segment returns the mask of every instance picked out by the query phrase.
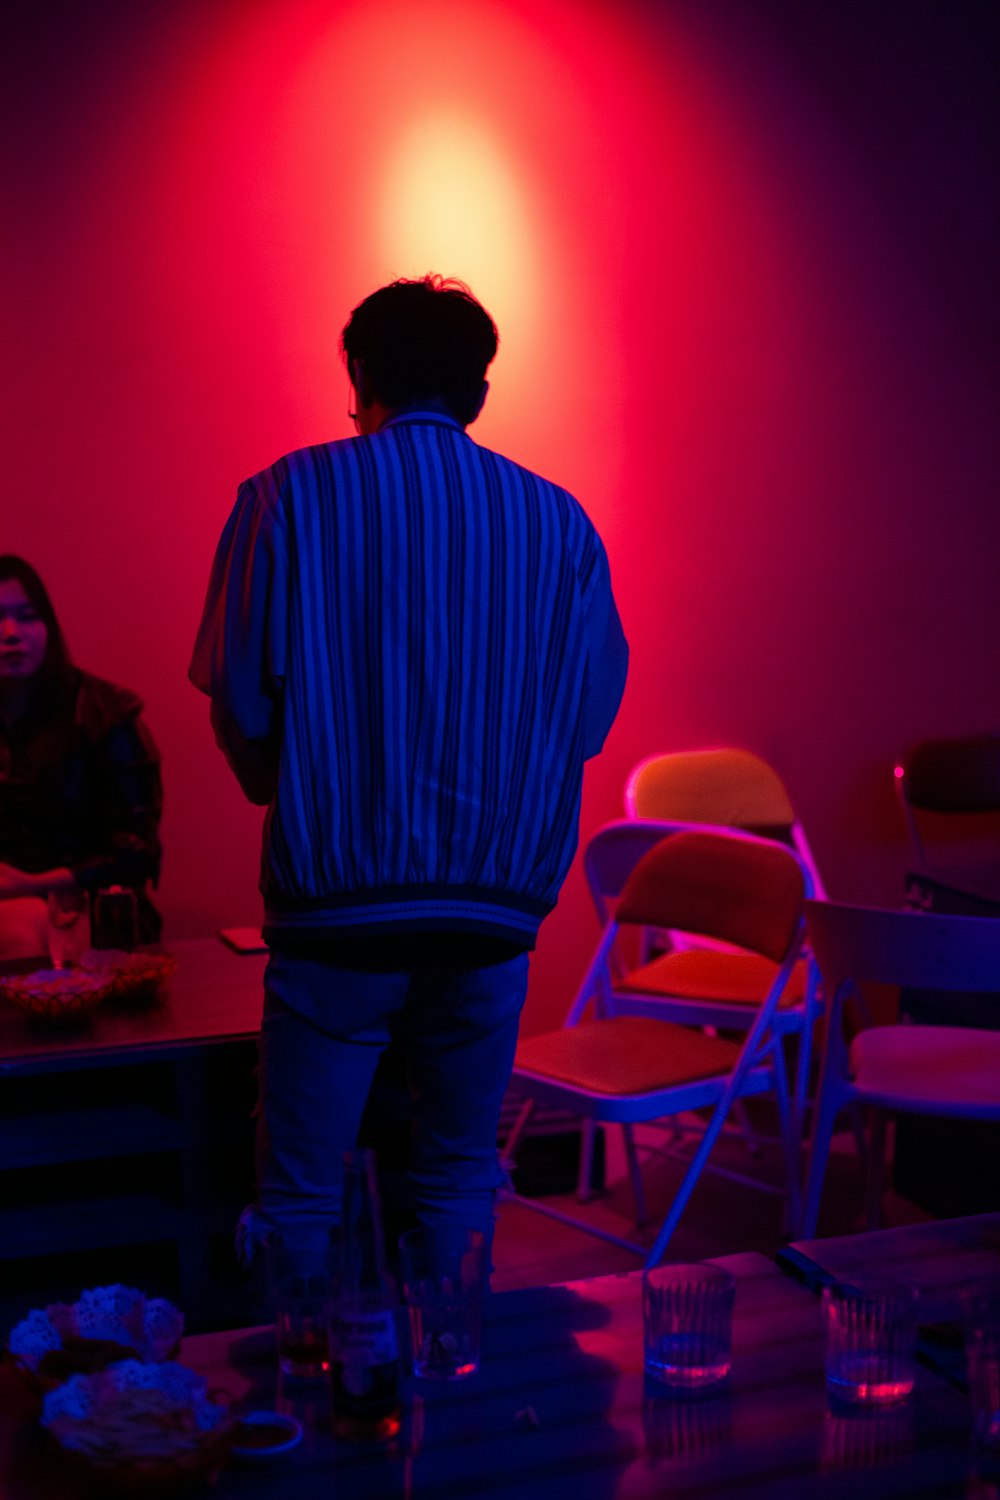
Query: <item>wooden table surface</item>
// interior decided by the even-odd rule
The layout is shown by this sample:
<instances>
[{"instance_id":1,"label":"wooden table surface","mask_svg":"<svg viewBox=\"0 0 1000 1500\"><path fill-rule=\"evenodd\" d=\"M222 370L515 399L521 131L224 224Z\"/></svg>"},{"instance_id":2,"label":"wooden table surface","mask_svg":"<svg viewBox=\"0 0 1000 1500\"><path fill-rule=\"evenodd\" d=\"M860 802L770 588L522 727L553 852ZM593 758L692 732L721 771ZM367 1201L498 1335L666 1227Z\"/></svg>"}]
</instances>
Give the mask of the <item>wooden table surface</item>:
<instances>
[{"instance_id":1,"label":"wooden table surface","mask_svg":"<svg viewBox=\"0 0 1000 1500\"><path fill-rule=\"evenodd\" d=\"M212 1043L248 1039L257 1035L262 1011L263 977L266 955L238 955L217 938L177 941L166 949L177 958L177 969L149 1002L106 1002L77 1023L54 1025L33 1021L8 1002L0 1003L0 1075L50 1070L55 1066L79 1066L137 1054L157 1055Z\"/></svg>"},{"instance_id":2,"label":"wooden table surface","mask_svg":"<svg viewBox=\"0 0 1000 1500\"><path fill-rule=\"evenodd\" d=\"M832 1281L875 1276L918 1288L919 1353L924 1362L961 1388L965 1387L964 1327L969 1297L984 1293L1000 1296L1000 1212L828 1239L795 1242L778 1252L778 1263L816 1292Z\"/></svg>"},{"instance_id":3,"label":"wooden table surface","mask_svg":"<svg viewBox=\"0 0 1000 1500\"><path fill-rule=\"evenodd\" d=\"M727 1500L884 1500L901 1496L997 1500L1000 1489L980 1471L970 1449L968 1405L961 1393L924 1368L911 1401L881 1413L845 1415L831 1411L825 1391L818 1297L761 1256L750 1254L721 1259L737 1278L733 1373L727 1390L697 1399L675 1399L643 1380L640 1273L500 1294L487 1300L482 1371L469 1381L443 1386L410 1384L403 1435L392 1445L334 1443L329 1431L325 1383L286 1382L278 1388L272 1330L198 1336L185 1341L182 1358L229 1394L240 1410L277 1406L303 1417L307 1436L292 1454L271 1464L226 1469L214 1493L224 1500L477 1500L480 1496L503 1500L699 1500L725 1496ZM8 1500L80 1500L74 1480L53 1474L51 1455L9 1370L0 1383L0 1494Z\"/></svg>"},{"instance_id":4,"label":"wooden table surface","mask_svg":"<svg viewBox=\"0 0 1000 1500\"><path fill-rule=\"evenodd\" d=\"M778 1252L777 1262L815 1290L832 1281L875 1275L917 1287L921 1295L921 1320L930 1323L952 1321L960 1317L963 1294L991 1289L1000 1292L1000 1213L990 1213L829 1239L795 1242Z\"/></svg>"}]
</instances>

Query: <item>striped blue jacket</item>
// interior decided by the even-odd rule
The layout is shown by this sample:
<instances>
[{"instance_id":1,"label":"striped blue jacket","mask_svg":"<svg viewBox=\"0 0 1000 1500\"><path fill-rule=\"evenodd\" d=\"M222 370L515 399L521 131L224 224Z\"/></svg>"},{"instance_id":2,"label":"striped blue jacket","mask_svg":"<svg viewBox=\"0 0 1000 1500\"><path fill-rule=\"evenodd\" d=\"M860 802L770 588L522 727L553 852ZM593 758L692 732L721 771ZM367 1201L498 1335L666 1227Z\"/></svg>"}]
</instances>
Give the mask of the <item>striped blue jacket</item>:
<instances>
[{"instance_id":1,"label":"striped blue jacket","mask_svg":"<svg viewBox=\"0 0 1000 1500\"><path fill-rule=\"evenodd\" d=\"M409 412L390 420L375 434L295 451L242 485L217 550L190 670L191 681L212 698L217 737L251 798L266 803L261 882L268 928L358 935L423 930L465 930L532 946L539 924L554 903L575 851L584 760L599 751L618 709L629 656L611 590L606 551L584 511L569 493L473 442L457 423L435 412Z\"/></svg>"}]
</instances>

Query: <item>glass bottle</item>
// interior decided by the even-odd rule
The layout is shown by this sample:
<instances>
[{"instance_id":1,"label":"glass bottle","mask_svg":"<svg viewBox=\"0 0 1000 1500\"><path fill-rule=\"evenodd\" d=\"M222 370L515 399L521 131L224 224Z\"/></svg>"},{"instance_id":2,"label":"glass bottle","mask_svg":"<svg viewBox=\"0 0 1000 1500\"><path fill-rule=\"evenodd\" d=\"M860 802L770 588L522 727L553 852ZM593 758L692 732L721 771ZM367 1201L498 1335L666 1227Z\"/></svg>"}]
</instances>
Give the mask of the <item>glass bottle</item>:
<instances>
[{"instance_id":1,"label":"glass bottle","mask_svg":"<svg viewBox=\"0 0 1000 1500\"><path fill-rule=\"evenodd\" d=\"M387 1271L374 1154L369 1148L346 1152L341 1227L334 1240L332 1293L328 1329L334 1434L349 1439L387 1438L398 1433L400 1425L399 1375L400 1368L395 1287Z\"/></svg>"},{"instance_id":2,"label":"glass bottle","mask_svg":"<svg viewBox=\"0 0 1000 1500\"><path fill-rule=\"evenodd\" d=\"M98 949L111 949L132 953L137 945L138 910L136 892L118 885L113 885L107 888L99 890L93 901L92 922L92 946Z\"/></svg>"}]
</instances>

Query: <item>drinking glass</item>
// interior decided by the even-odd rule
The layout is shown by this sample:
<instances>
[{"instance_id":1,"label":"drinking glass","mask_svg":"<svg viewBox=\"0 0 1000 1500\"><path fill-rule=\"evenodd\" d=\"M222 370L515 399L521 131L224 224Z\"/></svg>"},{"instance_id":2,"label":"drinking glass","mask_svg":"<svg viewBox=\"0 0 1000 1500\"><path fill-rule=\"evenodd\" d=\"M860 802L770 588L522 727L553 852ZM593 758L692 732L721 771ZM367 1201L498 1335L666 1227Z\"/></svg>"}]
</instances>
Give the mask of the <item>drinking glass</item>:
<instances>
[{"instance_id":1,"label":"drinking glass","mask_svg":"<svg viewBox=\"0 0 1000 1500\"><path fill-rule=\"evenodd\" d=\"M717 1266L696 1263L660 1266L646 1271L643 1277L644 1366L647 1375L669 1387L679 1390L696 1390L718 1384L727 1378L731 1365L732 1321L736 1283L731 1273Z\"/></svg>"},{"instance_id":2,"label":"drinking glass","mask_svg":"<svg viewBox=\"0 0 1000 1500\"><path fill-rule=\"evenodd\" d=\"M280 1368L285 1374L295 1377L313 1377L326 1373L329 1368L327 1345L326 1314L328 1283L326 1277L301 1277L292 1279L275 1297L276 1339Z\"/></svg>"},{"instance_id":3,"label":"drinking glass","mask_svg":"<svg viewBox=\"0 0 1000 1500\"><path fill-rule=\"evenodd\" d=\"M138 906L136 892L116 885L99 891L94 899L92 918L92 941L95 948L134 952L138 941Z\"/></svg>"},{"instance_id":4,"label":"drinking glass","mask_svg":"<svg viewBox=\"0 0 1000 1500\"><path fill-rule=\"evenodd\" d=\"M913 1287L882 1282L836 1282L823 1290L823 1314L826 1342L826 1377L828 1393L836 1402L852 1405L885 1405L908 1398L915 1383L916 1314L917 1292Z\"/></svg>"},{"instance_id":5,"label":"drinking glass","mask_svg":"<svg viewBox=\"0 0 1000 1500\"><path fill-rule=\"evenodd\" d=\"M479 1367L481 1348L481 1315L486 1273L486 1240L483 1232L458 1228L420 1228L403 1235L399 1242L404 1298L409 1312L414 1374L424 1379L453 1380L473 1375Z\"/></svg>"},{"instance_id":6,"label":"drinking glass","mask_svg":"<svg viewBox=\"0 0 1000 1500\"><path fill-rule=\"evenodd\" d=\"M78 962L82 955L90 946L89 898L84 891L70 890L66 891L49 891L47 898L47 944L49 956L54 967L58 969L67 968Z\"/></svg>"},{"instance_id":7,"label":"drinking glass","mask_svg":"<svg viewBox=\"0 0 1000 1500\"><path fill-rule=\"evenodd\" d=\"M280 1371L288 1376L310 1378L326 1373L329 1368L326 1321L330 1290L329 1270L315 1254L304 1254L302 1248L289 1245L282 1236L272 1233L265 1242L269 1287L274 1306L276 1343Z\"/></svg>"}]
</instances>

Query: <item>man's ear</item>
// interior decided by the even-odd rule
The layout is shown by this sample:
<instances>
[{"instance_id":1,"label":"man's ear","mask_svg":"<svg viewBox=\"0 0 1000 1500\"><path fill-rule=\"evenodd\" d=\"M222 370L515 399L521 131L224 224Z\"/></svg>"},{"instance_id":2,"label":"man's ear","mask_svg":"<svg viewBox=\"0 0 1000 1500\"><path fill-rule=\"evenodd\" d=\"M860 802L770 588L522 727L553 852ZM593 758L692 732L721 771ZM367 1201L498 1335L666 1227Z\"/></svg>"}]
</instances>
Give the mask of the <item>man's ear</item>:
<instances>
[{"instance_id":1,"label":"man's ear","mask_svg":"<svg viewBox=\"0 0 1000 1500\"><path fill-rule=\"evenodd\" d=\"M349 375L359 404L366 408L372 404L373 396L363 362L359 359L352 359L349 365Z\"/></svg>"},{"instance_id":2,"label":"man's ear","mask_svg":"<svg viewBox=\"0 0 1000 1500\"><path fill-rule=\"evenodd\" d=\"M480 393L472 409L467 425L470 425L478 416L481 412L489 391L489 382L484 380L482 384Z\"/></svg>"}]
</instances>

